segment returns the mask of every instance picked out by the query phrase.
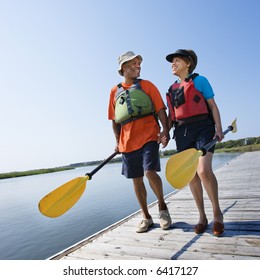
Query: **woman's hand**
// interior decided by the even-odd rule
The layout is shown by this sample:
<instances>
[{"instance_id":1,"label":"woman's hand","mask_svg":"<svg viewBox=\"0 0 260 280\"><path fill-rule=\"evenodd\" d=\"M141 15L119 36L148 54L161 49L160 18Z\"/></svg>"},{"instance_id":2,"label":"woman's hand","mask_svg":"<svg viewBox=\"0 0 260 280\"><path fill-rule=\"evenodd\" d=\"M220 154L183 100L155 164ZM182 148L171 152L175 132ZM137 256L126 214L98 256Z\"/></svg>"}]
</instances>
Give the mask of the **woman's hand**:
<instances>
[{"instance_id":1,"label":"woman's hand","mask_svg":"<svg viewBox=\"0 0 260 280\"><path fill-rule=\"evenodd\" d=\"M161 143L163 148L165 148L167 145L170 139L169 134L169 132L165 130L161 131L158 135L158 141L159 145Z\"/></svg>"}]
</instances>

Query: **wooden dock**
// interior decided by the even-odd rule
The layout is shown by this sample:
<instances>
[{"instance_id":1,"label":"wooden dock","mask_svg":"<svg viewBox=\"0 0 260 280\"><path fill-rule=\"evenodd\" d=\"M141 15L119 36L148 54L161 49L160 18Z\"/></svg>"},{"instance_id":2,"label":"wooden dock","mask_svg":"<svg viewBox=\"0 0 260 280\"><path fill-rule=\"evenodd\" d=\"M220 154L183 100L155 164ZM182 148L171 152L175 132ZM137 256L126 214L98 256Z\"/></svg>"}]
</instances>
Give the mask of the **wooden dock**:
<instances>
[{"instance_id":1,"label":"wooden dock","mask_svg":"<svg viewBox=\"0 0 260 280\"><path fill-rule=\"evenodd\" d=\"M198 222L198 215L196 206L188 187L167 196L166 200L173 222L172 227L168 230L162 230L159 225L157 202L149 206L155 224L147 233L135 233L136 227L142 216L140 211L84 240L50 258L51 259L74 260L144 260L177 260L260 260L260 151L245 153L215 171L219 185L219 195L221 208L224 214L225 232L223 236L218 238L212 235L211 229L212 225L212 207L205 192L204 196L207 216L210 224L206 232L201 235L196 235L193 230L193 226Z\"/></svg>"}]
</instances>

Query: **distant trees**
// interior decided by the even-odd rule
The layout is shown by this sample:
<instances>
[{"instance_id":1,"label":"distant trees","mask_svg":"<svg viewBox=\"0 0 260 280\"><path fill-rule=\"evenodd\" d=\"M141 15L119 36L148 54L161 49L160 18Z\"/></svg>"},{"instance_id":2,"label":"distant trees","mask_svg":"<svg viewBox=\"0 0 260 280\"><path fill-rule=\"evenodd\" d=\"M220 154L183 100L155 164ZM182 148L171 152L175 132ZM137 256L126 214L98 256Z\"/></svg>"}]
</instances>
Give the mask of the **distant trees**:
<instances>
[{"instance_id":1,"label":"distant trees","mask_svg":"<svg viewBox=\"0 0 260 280\"><path fill-rule=\"evenodd\" d=\"M88 166L94 165L98 165L104 160L94 160L96 161L91 161L78 163L74 163L69 165L69 167L75 168L79 167ZM122 160L122 158L121 157L118 157L111 159L110 162L111 163L121 162Z\"/></svg>"},{"instance_id":2,"label":"distant trees","mask_svg":"<svg viewBox=\"0 0 260 280\"><path fill-rule=\"evenodd\" d=\"M239 147L243 146L248 145L260 144L260 137L248 137L250 138L245 138L237 140L230 140L225 142L221 142L216 144L216 149L231 148L235 147Z\"/></svg>"},{"instance_id":3,"label":"distant trees","mask_svg":"<svg viewBox=\"0 0 260 280\"><path fill-rule=\"evenodd\" d=\"M217 143L215 149L217 150L224 149L228 149L237 147L241 147L251 145L255 145L260 144L260 137L249 137L247 138L240 139L238 140L230 140L225 142L221 142ZM178 151L174 150L166 150L164 151L160 151L161 156L166 156L164 157L170 156L176 153Z\"/></svg>"}]
</instances>

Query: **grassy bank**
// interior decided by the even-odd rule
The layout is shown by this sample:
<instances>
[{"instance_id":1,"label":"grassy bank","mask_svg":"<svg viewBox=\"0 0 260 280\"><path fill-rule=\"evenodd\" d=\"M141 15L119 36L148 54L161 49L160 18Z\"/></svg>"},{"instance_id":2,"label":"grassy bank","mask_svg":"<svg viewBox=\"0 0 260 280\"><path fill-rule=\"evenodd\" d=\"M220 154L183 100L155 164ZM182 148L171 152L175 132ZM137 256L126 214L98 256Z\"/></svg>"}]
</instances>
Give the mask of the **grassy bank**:
<instances>
[{"instance_id":1,"label":"grassy bank","mask_svg":"<svg viewBox=\"0 0 260 280\"><path fill-rule=\"evenodd\" d=\"M3 179L12 178L26 176L37 175L41 174L57 172L62 171L73 169L75 168L67 167L58 167L56 168L38 169L34 170L24 171L17 172L3 173L0 174L0 179Z\"/></svg>"},{"instance_id":2,"label":"grassy bank","mask_svg":"<svg viewBox=\"0 0 260 280\"><path fill-rule=\"evenodd\" d=\"M260 149L260 144L256 144L252 145L248 145L236 147L226 148L216 149L215 152L218 153L224 152L227 153L235 153L237 152L242 153L255 151L259 151Z\"/></svg>"}]
</instances>

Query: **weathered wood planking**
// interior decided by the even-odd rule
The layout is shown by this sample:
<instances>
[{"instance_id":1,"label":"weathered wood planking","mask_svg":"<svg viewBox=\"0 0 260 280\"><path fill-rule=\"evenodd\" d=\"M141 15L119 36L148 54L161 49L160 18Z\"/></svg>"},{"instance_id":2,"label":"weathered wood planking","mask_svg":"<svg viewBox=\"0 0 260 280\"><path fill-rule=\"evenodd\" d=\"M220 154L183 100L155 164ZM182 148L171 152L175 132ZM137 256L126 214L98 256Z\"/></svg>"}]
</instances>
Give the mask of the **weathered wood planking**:
<instances>
[{"instance_id":1,"label":"weathered wood planking","mask_svg":"<svg viewBox=\"0 0 260 280\"><path fill-rule=\"evenodd\" d=\"M158 207L157 203L150 204L150 211L154 220L154 226L146 233L139 234L135 232L136 227L142 216L140 212L135 213L125 219L59 253L50 259L65 259L70 260L95 259L99 260L104 259L120 260L155 259L182 259L195 260L199 259L204 260L213 259L232 260L246 260L260 259L260 152L252 152L243 154L215 171L219 185L219 195L221 207L224 214L225 228L225 234L220 238L214 237L211 232L212 220L212 211L210 202L205 193L205 207L210 224L206 232L202 235L196 235L193 231L193 226L198 222L198 215L195 203L188 187L171 194L166 197L167 204L173 220L173 226L168 230L164 231L160 229L158 215Z\"/></svg>"}]
</instances>

